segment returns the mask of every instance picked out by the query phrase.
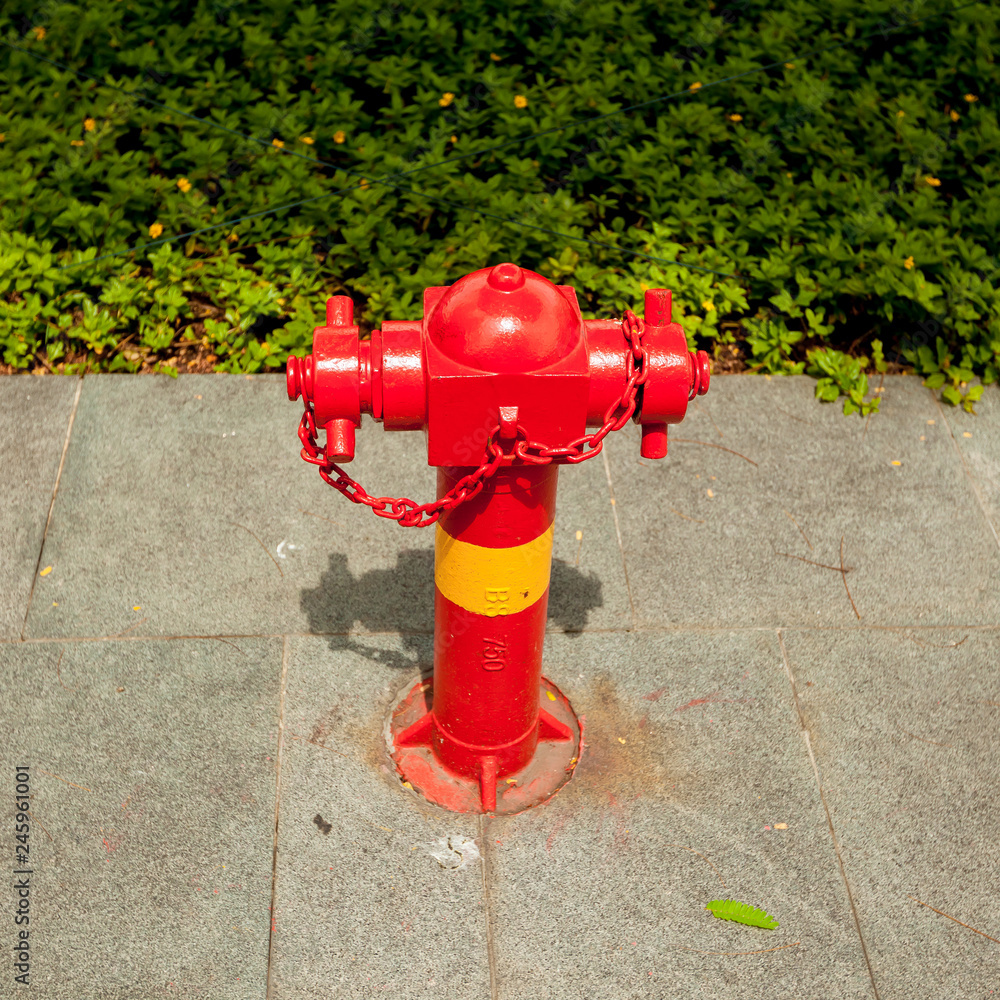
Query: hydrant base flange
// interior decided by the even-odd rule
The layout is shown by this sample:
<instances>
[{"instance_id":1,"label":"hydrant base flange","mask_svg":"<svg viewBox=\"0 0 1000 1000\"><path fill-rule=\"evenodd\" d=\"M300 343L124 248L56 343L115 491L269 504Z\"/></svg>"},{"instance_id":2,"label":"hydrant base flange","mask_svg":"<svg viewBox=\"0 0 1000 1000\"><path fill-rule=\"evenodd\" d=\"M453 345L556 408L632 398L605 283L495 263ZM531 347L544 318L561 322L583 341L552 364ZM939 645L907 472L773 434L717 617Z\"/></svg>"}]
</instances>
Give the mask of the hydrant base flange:
<instances>
[{"instance_id":1,"label":"hydrant base flange","mask_svg":"<svg viewBox=\"0 0 1000 1000\"><path fill-rule=\"evenodd\" d=\"M559 730L570 730L571 739L547 740L543 735L531 760L521 770L498 777L484 787L483 781L477 782L448 770L428 746L398 746L397 738L427 716L433 707L433 681L429 678L420 680L406 690L391 708L387 722L388 748L401 781L432 803L451 811L508 815L518 813L547 800L563 786L572 775L580 756L581 730L580 724L568 700L552 682L543 677L539 686L539 701L544 727L546 715L553 720Z\"/></svg>"}]
</instances>

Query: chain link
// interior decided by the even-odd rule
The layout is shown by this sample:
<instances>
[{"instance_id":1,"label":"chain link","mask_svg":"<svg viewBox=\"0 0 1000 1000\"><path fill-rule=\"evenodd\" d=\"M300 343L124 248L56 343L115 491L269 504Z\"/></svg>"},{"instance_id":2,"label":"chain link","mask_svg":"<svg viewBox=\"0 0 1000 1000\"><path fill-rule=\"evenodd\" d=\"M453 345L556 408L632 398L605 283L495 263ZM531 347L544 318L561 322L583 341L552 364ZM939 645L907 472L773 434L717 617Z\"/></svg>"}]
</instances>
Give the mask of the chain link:
<instances>
[{"instance_id":1,"label":"chain link","mask_svg":"<svg viewBox=\"0 0 1000 1000\"><path fill-rule=\"evenodd\" d=\"M316 465L323 480L354 503L366 505L378 516L397 521L402 527L424 527L435 523L443 513L478 495L503 462L519 459L530 464L545 465L558 458L575 465L601 453L604 438L611 432L621 429L635 413L638 393L647 378L646 351L642 341L644 331L642 322L631 310L626 310L622 324L622 332L628 344L626 359L626 385L621 397L605 412L602 426L594 433L582 436L564 447L553 448L528 439L524 427L518 423L516 442L510 452L505 452L500 444L498 423L492 430L486 443L486 456L475 471L461 478L445 495L430 503L420 504L408 498L373 497L340 467L328 459L325 448L318 445L315 415L311 402L303 392L304 412L297 432L303 445L301 456L307 462Z\"/></svg>"}]
</instances>

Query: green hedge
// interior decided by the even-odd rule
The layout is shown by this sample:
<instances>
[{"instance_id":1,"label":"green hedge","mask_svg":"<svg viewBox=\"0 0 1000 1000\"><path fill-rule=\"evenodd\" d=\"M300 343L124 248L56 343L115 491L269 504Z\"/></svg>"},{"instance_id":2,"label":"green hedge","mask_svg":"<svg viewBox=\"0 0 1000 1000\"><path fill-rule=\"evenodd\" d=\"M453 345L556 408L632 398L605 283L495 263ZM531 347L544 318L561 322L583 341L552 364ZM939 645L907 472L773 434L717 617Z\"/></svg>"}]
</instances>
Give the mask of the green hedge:
<instances>
[{"instance_id":1,"label":"green hedge","mask_svg":"<svg viewBox=\"0 0 1000 1000\"><path fill-rule=\"evenodd\" d=\"M419 316L422 290L508 258L578 288L586 316L615 314L640 304L643 287L670 286L690 342L714 352L718 366L816 375L818 396L869 412L867 372L911 366L954 403L983 391L968 381L995 382L1000 364L1000 268L997 253L999 133L989 96L998 92L998 9L983 3L828 3L735 1L680 8L675 4L573 0L334 3L203 3L55 2L7 4L0 20L0 62L9 85L0 96L0 340L6 370L184 370L187 361L237 373L281 368L289 353L304 354L328 293L351 294L363 325ZM567 129L552 129L675 93L681 96ZM425 167L393 186L373 179ZM172 243L159 241L209 226L219 227ZM96 79L84 78L34 57L65 64Z\"/></svg>"}]
</instances>

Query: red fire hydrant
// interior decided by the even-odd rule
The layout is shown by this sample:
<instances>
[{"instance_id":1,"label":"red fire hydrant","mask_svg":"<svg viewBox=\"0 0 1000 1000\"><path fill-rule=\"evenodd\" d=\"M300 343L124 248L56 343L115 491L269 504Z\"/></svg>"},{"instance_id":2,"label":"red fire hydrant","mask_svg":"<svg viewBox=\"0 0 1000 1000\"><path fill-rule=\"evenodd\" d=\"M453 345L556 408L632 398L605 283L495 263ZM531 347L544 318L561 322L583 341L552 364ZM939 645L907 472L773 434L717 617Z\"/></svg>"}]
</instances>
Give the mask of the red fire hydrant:
<instances>
[{"instance_id":1,"label":"red fire hydrant","mask_svg":"<svg viewBox=\"0 0 1000 1000\"><path fill-rule=\"evenodd\" d=\"M322 477L351 500L407 527L436 524L434 680L417 684L394 705L389 724L390 750L403 781L432 801L456 811L515 812L548 798L569 778L580 755L580 726L565 696L540 673L546 619L558 467L598 455L605 436L634 418L642 427L641 455L659 459L667 454L667 424L681 422L690 399L709 390L708 354L690 351L680 325L671 322L671 292L661 289L646 290L644 320L627 311L624 320L583 320L574 290L509 262L467 274L452 285L425 290L422 321L387 321L366 340L360 340L350 297L329 298L326 325L315 330L312 356L288 359L288 398L304 397L305 410L299 427L303 459L318 466ZM406 498L372 497L338 465L354 458L355 432L365 411L392 430L426 430L429 464L438 467L438 500L422 505ZM325 448L316 438L325 430Z\"/></svg>"}]
</instances>

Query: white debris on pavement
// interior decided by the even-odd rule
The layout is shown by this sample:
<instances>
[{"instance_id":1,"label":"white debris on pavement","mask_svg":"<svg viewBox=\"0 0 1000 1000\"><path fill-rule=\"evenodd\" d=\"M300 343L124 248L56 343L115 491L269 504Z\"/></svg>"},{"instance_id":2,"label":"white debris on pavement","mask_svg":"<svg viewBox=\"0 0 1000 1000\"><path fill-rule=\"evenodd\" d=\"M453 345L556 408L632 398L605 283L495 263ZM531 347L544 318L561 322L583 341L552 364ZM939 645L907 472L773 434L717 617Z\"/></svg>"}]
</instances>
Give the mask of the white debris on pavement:
<instances>
[{"instance_id":1,"label":"white debris on pavement","mask_svg":"<svg viewBox=\"0 0 1000 1000\"><path fill-rule=\"evenodd\" d=\"M460 870L474 863L480 859L480 854L474 839L459 835L446 835L428 845L428 852L438 863L442 867L447 869Z\"/></svg>"}]
</instances>

